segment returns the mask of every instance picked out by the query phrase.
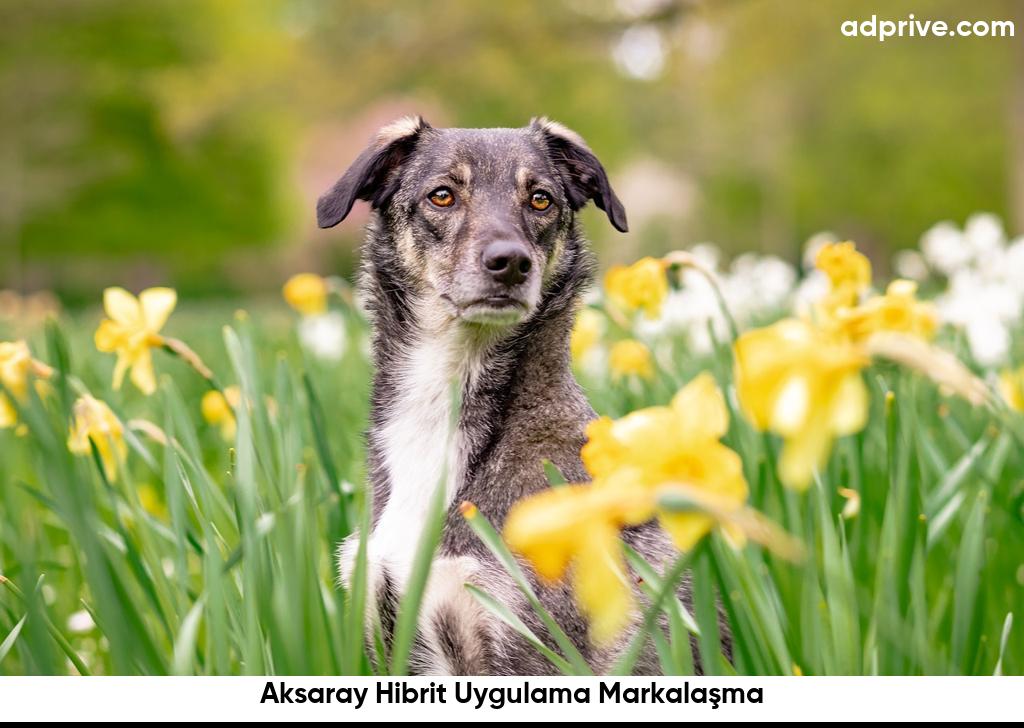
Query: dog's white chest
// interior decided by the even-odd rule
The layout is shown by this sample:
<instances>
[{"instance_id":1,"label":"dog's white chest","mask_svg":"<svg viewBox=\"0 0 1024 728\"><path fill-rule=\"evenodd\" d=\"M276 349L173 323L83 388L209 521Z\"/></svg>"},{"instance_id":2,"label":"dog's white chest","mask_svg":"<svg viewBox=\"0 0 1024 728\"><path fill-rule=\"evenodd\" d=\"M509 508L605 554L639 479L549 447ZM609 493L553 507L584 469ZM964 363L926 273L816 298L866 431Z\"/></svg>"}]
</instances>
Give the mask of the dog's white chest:
<instances>
[{"instance_id":1,"label":"dog's white chest","mask_svg":"<svg viewBox=\"0 0 1024 728\"><path fill-rule=\"evenodd\" d=\"M419 542L430 513L430 507L437 488L444 487L443 508L446 512L455 497L464 463L463 441L453 415L455 387L462 387L470 373L471 366L464 353L459 357L457 343L450 334L425 338L409 350L401 367L394 399L386 414L386 423L371 435L387 471L389 490L386 503L366 545L371 572L386 569L394 585L402 590L408 578ZM347 580L358 541L355 534L343 544L340 556L342 579ZM377 584L378 574L371 573L371 585Z\"/></svg>"},{"instance_id":2,"label":"dog's white chest","mask_svg":"<svg viewBox=\"0 0 1024 728\"><path fill-rule=\"evenodd\" d=\"M400 388L386 425L375 434L375 443L380 449L387 470L390 488L385 506L371 535L370 548L375 557L387 562L393 579L403 586L430 512L431 503L438 487L445 487L444 511L454 499L461 468L461 438L453 420L453 386L461 386L459 369L451 364L452 355L446 340L423 342L410 352L408 364L400 381Z\"/></svg>"},{"instance_id":3,"label":"dog's white chest","mask_svg":"<svg viewBox=\"0 0 1024 728\"><path fill-rule=\"evenodd\" d=\"M457 356L456 343L443 336L418 343L409 353L403 367L393 405L387 413L386 423L372 434L374 446L378 449L388 474L389 488L388 498L367 542L368 590L372 601L377 597L384 572L400 595L405 590L437 488L444 487L443 514L455 498L465 463L464 441L457 427L453 387L462 387L472 374L470 362ZM420 609L420 630L428 648L418 668L431 674L451 671L438 645L433 617L443 608L458 616L463 629L472 629L480 610L462 586L477 568L472 558L438 558L433 562ZM349 584L359 543L359 534L354 534L343 542L339 555L339 568L342 581Z\"/></svg>"}]
</instances>

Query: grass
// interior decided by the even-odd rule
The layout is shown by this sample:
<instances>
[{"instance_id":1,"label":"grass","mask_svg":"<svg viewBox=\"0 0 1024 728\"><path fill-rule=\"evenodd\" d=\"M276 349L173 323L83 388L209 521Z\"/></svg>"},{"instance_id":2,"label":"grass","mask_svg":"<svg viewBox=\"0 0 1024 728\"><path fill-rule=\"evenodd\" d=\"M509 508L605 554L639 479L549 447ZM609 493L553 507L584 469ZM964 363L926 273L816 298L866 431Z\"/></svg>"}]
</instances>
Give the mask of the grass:
<instances>
[{"instance_id":1,"label":"grass","mask_svg":"<svg viewBox=\"0 0 1024 728\"><path fill-rule=\"evenodd\" d=\"M366 559L360 554L349 594L335 585L334 546L355 527L368 524L362 449L371 372L364 353L367 330L357 313L346 311L349 342L341 364L323 364L305 353L295 338L295 320L276 304L255 304L247 316L219 307L182 308L172 316L167 332L194 347L222 384L238 384L250 406L237 408L237 436L230 444L200 416L199 401L209 384L170 354L155 353L160 387L150 398L129 387L111 391L112 356L97 353L90 342L98 313L85 311L27 333L33 354L58 370L45 397L33 396L18 410L26 432L0 431L0 674L325 674L404 673L420 594L416 588L402 601L393 659L370 659L363 644ZM990 414L941 393L928 382L893 366L875 365L865 375L872 394L871 422L860 434L839 440L829 463L805 495L785 491L774 476L779 442L751 429L734 410L726 443L742 455L752 504L806 544L807 558L798 564L782 561L752 544L736 551L716 535L682 558L664 581L629 553L652 604L644 618L666 673L692 672L691 633L710 674L1024 674L1024 634L1012 624L1024 611L1024 447ZM616 386L602 376L583 379L597 411L615 416L666 399L701 369L710 369L728 389L731 365L728 345L699 360L674 341L652 383ZM108 403L128 427L128 454L115 479L106 478L97 458L73 456L66 447L70 408L81 387ZM547 624L554 640L541 639L487 593L472 591L482 605L526 637L564 673L586 673L587 667L554 622ZM483 514L471 514L470 524L510 569L519 568ZM716 597L726 612L735 637L732 663L719 654ZM695 579L692 613L674 598L672 578L688 569ZM840 486L860 494L859 513L844 519ZM420 578L438 533L427 530L417 562ZM615 670L628 673L638 649L628 649ZM664 610L669 628L663 633L653 628Z\"/></svg>"}]
</instances>

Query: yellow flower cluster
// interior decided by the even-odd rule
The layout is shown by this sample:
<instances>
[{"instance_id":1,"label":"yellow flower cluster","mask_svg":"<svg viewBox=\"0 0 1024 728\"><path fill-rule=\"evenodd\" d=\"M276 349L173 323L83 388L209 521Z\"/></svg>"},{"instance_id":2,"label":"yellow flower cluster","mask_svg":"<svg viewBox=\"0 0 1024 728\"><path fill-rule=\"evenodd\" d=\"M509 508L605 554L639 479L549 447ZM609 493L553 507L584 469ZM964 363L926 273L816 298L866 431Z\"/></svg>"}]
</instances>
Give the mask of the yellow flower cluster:
<instances>
[{"instance_id":1,"label":"yellow flower cluster","mask_svg":"<svg viewBox=\"0 0 1024 728\"><path fill-rule=\"evenodd\" d=\"M891 282L884 295L872 297L859 306L837 309L836 322L842 335L853 342L864 342L872 335L883 332L905 334L927 340L933 338L938 326L937 317L931 304L919 301L916 297L917 284L912 281L899 279Z\"/></svg>"},{"instance_id":2,"label":"yellow flower cluster","mask_svg":"<svg viewBox=\"0 0 1024 728\"><path fill-rule=\"evenodd\" d=\"M794 489L805 489L810 483L815 469L820 467L827 458L834 437L857 432L865 425L868 411L868 395L860 373L869 360L851 343L834 339L808 322L796 319L786 319L768 327L754 330L739 337L735 345L735 382L742 411L756 428L775 432L785 439L779 466L779 477L784 484Z\"/></svg>"},{"instance_id":3,"label":"yellow flower cluster","mask_svg":"<svg viewBox=\"0 0 1024 728\"><path fill-rule=\"evenodd\" d=\"M883 295L864 297L871 284L871 265L850 241L825 245L817 255L816 264L828 277L832 287L809 320L785 319L769 327L753 330L740 336L735 343L735 381L742 411L758 429L774 432L785 439L778 477L787 487L802 490L810 484L814 472L826 462L834 438L860 431L867 421L868 397L860 372L870 361L867 344L875 335L896 334L923 340L933 337L938 321L931 306L916 299L916 283L896 279Z\"/></svg>"},{"instance_id":4,"label":"yellow flower cluster","mask_svg":"<svg viewBox=\"0 0 1024 728\"><path fill-rule=\"evenodd\" d=\"M814 265L828 276L831 286L830 291L822 303L824 309L831 310L857 305L862 295L870 288L872 274L870 262L867 257L860 253L852 241L826 244L817 252Z\"/></svg>"},{"instance_id":5,"label":"yellow flower cluster","mask_svg":"<svg viewBox=\"0 0 1024 728\"><path fill-rule=\"evenodd\" d=\"M162 347L180 358L211 383L215 383L212 372L184 342L161 335L161 331L178 302L174 289L160 287L143 290L137 297L121 287L109 287L103 293L103 306L106 316L95 331L94 342L98 351L117 355L113 376L113 389L120 389L126 374L143 394L152 394L157 389L151 349ZM114 480L127 454L125 427L106 403L84 391L80 384L75 384L82 394L74 404L67 445L72 454L89 456L95 446L106 478ZM0 429L18 426L16 403L26 402L30 377L47 380L52 374L51 367L32 359L25 341L0 342ZM241 397L237 385L221 390L211 390L204 395L201 406L204 419L220 428L222 436L229 441L234 438L237 426L235 416ZM326 280L311 274L292 277L284 287L284 295L289 304L305 314L311 315L325 311L328 288ZM151 423L141 420L135 425L159 432ZM276 403L268 397L266 406L273 417Z\"/></svg>"},{"instance_id":6,"label":"yellow flower cluster","mask_svg":"<svg viewBox=\"0 0 1024 728\"><path fill-rule=\"evenodd\" d=\"M713 378L705 373L695 378L676 395L670 406L644 408L615 421L605 417L592 421L587 430L588 440L582 451L583 462L594 481L589 485L566 486L543 492L518 503L510 513L503 530L508 545L531 561L541 576L549 580L561 579L571 564L574 589L582 609L590 617L592 637L602 643L616 635L629 620L635 602L618 538L620 529L657 518L679 549L691 549L717 522L719 514L741 509L749 492L739 456L719 441L728 428L728 411ZM659 499L673 492L698 505L691 511L673 512L660 505Z\"/></svg>"},{"instance_id":7,"label":"yellow flower cluster","mask_svg":"<svg viewBox=\"0 0 1024 728\"><path fill-rule=\"evenodd\" d=\"M937 317L932 305L917 300L917 284L909 280L897 279L888 286L885 294L865 297L871 285L871 266L867 258L856 249L854 243L848 241L824 245L816 256L816 266L828 276L831 285L829 291L817 307L815 323L839 337L860 343L877 333L902 333L927 340L933 337L938 325Z\"/></svg>"},{"instance_id":8,"label":"yellow flower cluster","mask_svg":"<svg viewBox=\"0 0 1024 728\"><path fill-rule=\"evenodd\" d=\"M663 259L645 257L628 266L616 265L609 269L604 280L604 287L610 301L622 311L630 312L640 309L650 318L656 318L669 291L666 273L668 265Z\"/></svg>"},{"instance_id":9,"label":"yellow flower cluster","mask_svg":"<svg viewBox=\"0 0 1024 728\"><path fill-rule=\"evenodd\" d=\"M628 266L616 265L609 269L604 280L604 287L609 305L606 310L610 317L624 327L628 326L622 316L640 310L651 319L658 315L669 289L666 272L669 265L664 259L646 257ZM655 373L651 351L644 343L631 338L615 342L610 348L608 365L613 381L628 378L653 379ZM596 348L606 329L605 317L594 309L585 308L579 314L570 339L570 347L574 363L582 364L585 356Z\"/></svg>"}]
</instances>

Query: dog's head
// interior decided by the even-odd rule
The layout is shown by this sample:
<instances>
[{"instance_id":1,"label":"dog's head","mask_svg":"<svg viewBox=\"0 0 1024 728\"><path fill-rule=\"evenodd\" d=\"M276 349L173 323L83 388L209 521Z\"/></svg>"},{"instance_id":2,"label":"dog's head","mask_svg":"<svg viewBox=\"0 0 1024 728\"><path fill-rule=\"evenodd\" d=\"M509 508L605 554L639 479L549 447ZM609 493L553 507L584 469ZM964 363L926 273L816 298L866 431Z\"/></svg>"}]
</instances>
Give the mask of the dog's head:
<instances>
[{"instance_id":1,"label":"dog's head","mask_svg":"<svg viewBox=\"0 0 1024 728\"><path fill-rule=\"evenodd\" d=\"M402 267L400 279L414 281L419 292L435 296L449 316L471 325L502 327L522 321L536 310L546 287L558 271L573 231L575 212L591 200L606 213L612 225L623 233L627 228L625 212L610 185L604 168L580 137L561 125L541 118L520 129L435 129L417 116L387 126L318 203L318 222L321 227L333 227L346 217L357 199L369 201L378 211L396 249L390 259Z\"/></svg>"}]
</instances>

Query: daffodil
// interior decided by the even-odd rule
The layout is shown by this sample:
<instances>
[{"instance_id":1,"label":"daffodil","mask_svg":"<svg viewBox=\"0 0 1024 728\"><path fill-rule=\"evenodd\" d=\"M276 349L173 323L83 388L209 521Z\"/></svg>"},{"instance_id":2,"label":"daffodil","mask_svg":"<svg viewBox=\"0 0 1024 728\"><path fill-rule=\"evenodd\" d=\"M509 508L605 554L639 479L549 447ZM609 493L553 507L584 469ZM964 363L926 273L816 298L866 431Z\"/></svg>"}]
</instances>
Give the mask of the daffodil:
<instances>
[{"instance_id":1,"label":"daffodil","mask_svg":"<svg viewBox=\"0 0 1024 728\"><path fill-rule=\"evenodd\" d=\"M881 332L906 334L928 340L933 337L939 323L933 305L916 299L917 283L909 280L898 279L891 282L884 295L871 297L858 306L839 310L835 320L841 333L856 342L864 341L870 336Z\"/></svg>"},{"instance_id":2,"label":"daffodil","mask_svg":"<svg viewBox=\"0 0 1024 728\"><path fill-rule=\"evenodd\" d=\"M602 484L565 486L544 491L514 505L505 523L504 536L510 547L528 559L542 578L549 582L561 580L571 565L573 589L580 607L588 616L592 638L598 643L606 643L626 626L635 605L618 534L621 528L648 520L652 512L649 496L642 490L625 487L620 483L608 482Z\"/></svg>"},{"instance_id":3,"label":"daffodil","mask_svg":"<svg viewBox=\"0 0 1024 728\"><path fill-rule=\"evenodd\" d=\"M710 374L704 373L696 377L676 394L670 406L643 408L614 421L606 417L595 420L587 428L588 440L581 452L585 467L597 482L612 477L627 477L633 485L658 495L666 488L685 488L694 490L711 499L719 509L739 508L746 502L748 490L739 455L719 441L728 430L728 412L722 395ZM690 512L661 512L661 523L680 550L689 550L715 525L716 518L698 508Z\"/></svg>"},{"instance_id":4,"label":"daffodil","mask_svg":"<svg viewBox=\"0 0 1024 728\"><path fill-rule=\"evenodd\" d=\"M90 442L95 444L107 478L113 480L116 476L119 464L126 457L127 447L124 438L124 426L105 403L89 395L84 395L75 402L72 412L73 419L67 445L72 454L88 455L92 452Z\"/></svg>"},{"instance_id":5,"label":"daffodil","mask_svg":"<svg viewBox=\"0 0 1024 728\"><path fill-rule=\"evenodd\" d=\"M151 349L165 345L165 340L159 333L176 305L176 292L168 288L152 288L142 291L137 298L123 288L111 287L104 291L104 310L109 318L102 321L94 336L96 348L102 352L113 352L117 354L113 383L114 389L119 389L126 373L130 371L130 379L144 394L152 394L157 386L152 362Z\"/></svg>"},{"instance_id":6,"label":"daffodil","mask_svg":"<svg viewBox=\"0 0 1024 728\"><path fill-rule=\"evenodd\" d=\"M1024 412L1024 366L1014 370L1004 370L999 377L999 389L1004 399L1010 408L1020 412Z\"/></svg>"},{"instance_id":7,"label":"daffodil","mask_svg":"<svg viewBox=\"0 0 1024 728\"><path fill-rule=\"evenodd\" d=\"M237 431L237 424L234 412L240 401L240 389L236 384L225 388L223 392L216 390L210 390L203 395L201 402L201 410L204 420L211 425L218 426L224 440L233 441Z\"/></svg>"},{"instance_id":8,"label":"daffodil","mask_svg":"<svg viewBox=\"0 0 1024 728\"><path fill-rule=\"evenodd\" d=\"M588 440L582 451L583 463L594 479L591 485L566 486L541 492L514 505L505 524L505 540L532 563L540 576L549 581L561 579L571 565L573 587L579 604L590 620L592 637L598 642L608 641L628 623L634 604L633 590L622 558L619 530L657 518L678 548L689 550L719 522L742 537L743 526L755 521L744 507L748 490L738 455L718 441L728 429L728 414L723 397L708 373L697 376L676 395L670 406L644 408L615 421L605 417L592 422L587 431ZM754 532L757 537L766 530L757 522Z\"/></svg>"},{"instance_id":9,"label":"daffodil","mask_svg":"<svg viewBox=\"0 0 1024 728\"><path fill-rule=\"evenodd\" d=\"M9 394L21 401L26 398L31 357L27 344L23 341L0 343L0 381ZM7 428L14 427L18 420L16 411L7 394L0 390L0 428Z\"/></svg>"},{"instance_id":10,"label":"daffodil","mask_svg":"<svg viewBox=\"0 0 1024 728\"><path fill-rule=\"evenodd\" d=\"M28 386L30 374L42 378L49 377L52 370L44 364L32 359L27 343L22 340L12 342L0 342L0 381L7 393L0 391L0 428L8 428L17 426L17 412L9 396L22 403L27 400Z\"/></svg>"},{"instance_id":11,"label":"daffodil","mask_svg":"<svg viewBox=\"0 0 1024 728\"><path fill-rule=\"evenodd\" d=\"M649 380L654 377L654 370L651 352L645 344L632 339L617 341L612 347L609 354L609 367L614 379L619 379L630 376L634 376Z\"/></svg>"},{"instance_id":12,"label":"daffodil","mask_svg":"<svg viewBox=\"0 0 1024 728\"><path fill-rule=\"evenodd\" d=\"M831 290L824 302L825 309L853 306L859 301L861 295L870 287L872 278L870 261L862 254L858 252L854 243L850 241L826 244L818 252L815 261L816 267L827 275L831 284Z\"/></svg>"},{"instance_id":13,"label":"daffodil","mask_svg":"<svg viewBox=\"0 0 1024 728\"><path fill-rule=\"evenodd\" d=\"M311 316L324 313L327 309L328 284L324 278L318 275L310 273L303 273L292 276L285 284L283 288L283 297L290 306L305 316Z\"/></svg>"},{"instance_id":14,"label":"daffodil","mask_svg":"<svg viewBox=\"0 0 1024 728\"><path fill-rule=\"evenodd\" d=\"M627 313L641 308L648 318L656 318L669 291L666 272L667 266L665 260L645 257L628 266L616 265L609 269L604 280L605 291L613 304Z\"/></svg>"},{"instance_id":15,"label":"daffodil","mask_svg":"<svg viewBox=\"0 0 1024 728\"><path fill-rule=\"evenodd\" d=\"M579 363L600 341L605 329L605 319L599 312L592 308L586 307L579 312L570 338L570 349L573 361Z\"/></svg>"},{"instance_id":16,"label":"daffodil","mask_svg":"<svg viewBox=\"0 0 1024 728\"><path fill-rule=\"evenodd\" d=\"M759 430L769 430L783 437L784 445L779 465L779 477L787 487L803 490L810 484L814 471L826 462L834 438L859 431L866 424L869 397L860 372L868 362L865 354L851 343L831 338L808 322L794 319L786 319L768 327L754 330L742 335L735 343L735 380L740 404L745 415Z\"/></svg>"}]
</instances>

